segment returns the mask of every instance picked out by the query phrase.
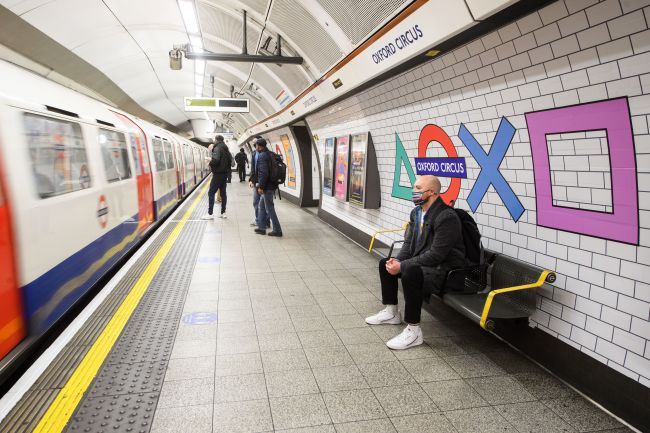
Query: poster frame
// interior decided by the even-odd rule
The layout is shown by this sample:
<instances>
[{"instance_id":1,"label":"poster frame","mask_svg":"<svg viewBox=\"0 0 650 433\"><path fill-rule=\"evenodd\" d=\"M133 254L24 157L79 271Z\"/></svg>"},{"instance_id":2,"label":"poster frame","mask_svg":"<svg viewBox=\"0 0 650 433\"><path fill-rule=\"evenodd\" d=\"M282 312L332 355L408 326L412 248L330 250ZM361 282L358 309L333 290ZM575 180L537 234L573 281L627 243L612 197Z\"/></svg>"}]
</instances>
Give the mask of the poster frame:
<instances>
[{"instance_id":1,"label":"poster frame","mask_svg":"<svg viewBox=\"0 0 650 433\"><path fill-rule=\"evenodd\" d=\"M363 133L350 134L349 145L349 161L350 161L348 170L349 174L348 179L348 197L350 203L358 206L365 207L367 192L367 170L369 143L369 132L361 132ZM354 200L352 194L352 172L353 150L354 136L365 136L364 152L364 156L362 168L362 195L360 201Z\"/></svg>"},{"instance_id":2,"label":"poster frame","mask_svg":"<svg viewBox=\"0 0 650 433\"><path fill-rule=\"evenodd\" d=\"M348 201L349 185L350 159L351 154L350 151L350 135L348 134L336 136L335 144L334 173L333 192L334 196L337 200L346 202ZM339 140L344 138L348 139L347 140L348 150L347 154L345 175L346 183L345 187L344 198L337 195L338 187L337 189L336 176L337 174L336 165L339 155Z\"/></svg>"},{"instance_id":3,"label":"poster frame","mask_svg":"<svg viewBox=\"0 0 650 433\"><path fill-rule=\"evenodd\" d=\"M323 173L323 194L329 196L334 196L335 176L336 154L336 137L332 136L325 139L324 145L323 158L323 164L324 168ZM326 166L327 159L326 158L327 143L328 139L332 141L332 158L330 163L331 177L331 186L328 192L325 188L325 175L327 167Z\"/></svg>"}]
</instances>

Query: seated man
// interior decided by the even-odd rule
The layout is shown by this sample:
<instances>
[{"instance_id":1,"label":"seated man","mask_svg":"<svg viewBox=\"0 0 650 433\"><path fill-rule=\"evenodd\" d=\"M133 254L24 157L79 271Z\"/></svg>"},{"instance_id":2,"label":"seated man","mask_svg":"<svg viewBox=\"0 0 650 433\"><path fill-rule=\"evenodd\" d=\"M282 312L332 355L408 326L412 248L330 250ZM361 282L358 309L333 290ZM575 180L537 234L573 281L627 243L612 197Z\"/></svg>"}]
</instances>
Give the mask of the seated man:
<instances>
[{"instance_id":1,"label":"seated man","mask_svg":"<svg viewBox=\"0 0 650 433\"><path fill-rule=\"evenodd\" d=\"M402 248L396 258L381 259L379 268L382 290L382 301L386 308L373 316L366 318L366 322L371 325L386 324L398 324L402 323L398 307L398 278L402 279L405 302L405 313L404 320L407 325L403 332L386 343L390 349L406 349L423 343L422 331L419 325L423 300L428 299L433 292L439 294L442 290L446 274L451 269L466 266L465 251L460 220L453 209L440 198L441 184L436 176L422 176L417 179L412 192L413 201L416 206L410 215L410 221Z\"/></svg>"}]
</instances>

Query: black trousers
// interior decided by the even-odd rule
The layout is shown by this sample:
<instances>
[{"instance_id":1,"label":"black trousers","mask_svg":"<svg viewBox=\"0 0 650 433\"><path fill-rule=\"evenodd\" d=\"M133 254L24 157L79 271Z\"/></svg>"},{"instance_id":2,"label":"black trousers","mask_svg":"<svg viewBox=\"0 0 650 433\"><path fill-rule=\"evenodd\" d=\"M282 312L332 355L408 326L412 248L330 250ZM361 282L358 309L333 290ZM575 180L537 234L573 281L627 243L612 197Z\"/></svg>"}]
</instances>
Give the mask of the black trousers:
<instances>
[{"instance_id":1,"label":"black trousers","mask_svg":"<svg viewBox=\"0 0 650 433\"><path fill-rule=\"evenodd\" d=\"M246 172L245 165L241 164L243 165L238 165L237 168L240 180L240 182L244 182L245 180Z\"/></svg>"},{"instance_id":2,"label":"black trousers","mask_svg":"<svg viewBox=\"0 0 650 433\"><path fill-rule=\"evenodd\" d=\"M226 173L219 173L217 174L213 174L208 192L208 214L212 216L215 201L215 197L217 190L220 190L221 202L221 214L226 213L227 195L227 191L226 193L228 174Z\"/></svg>"},{"instance_id":3,"label":"black trousers","mask_svg":"<svg viewBox=\"0 0 650 433\"><path fill-rule=\"evenodd\" d=\"M423 285L424 281L423 274L421 267L417 265L401 264L401 273L397 275L390 275L386 269L387 258L379 261L379 271L382 289L382 301L384 305L398 305L398 279L401 277L405 300L405 322L409 324L417 324L420 322L422 305L424 298L424 294Z\"/></svg>"}]
</instances>

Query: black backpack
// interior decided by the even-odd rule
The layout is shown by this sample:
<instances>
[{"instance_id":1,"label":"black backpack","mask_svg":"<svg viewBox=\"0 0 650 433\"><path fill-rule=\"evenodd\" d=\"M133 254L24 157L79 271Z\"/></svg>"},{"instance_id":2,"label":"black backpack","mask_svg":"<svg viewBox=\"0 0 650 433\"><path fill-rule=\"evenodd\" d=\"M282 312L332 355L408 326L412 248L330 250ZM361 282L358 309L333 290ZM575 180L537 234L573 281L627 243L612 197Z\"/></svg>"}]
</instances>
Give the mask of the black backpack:
<instances>
[{"instance_id":1,"label":"black backpack","mask_svg":"<svg viewBox=\"0 0 650 433\"><path fill-rule=\"evenodd\" d=\"M461 224L463 241L465 249L466 258L471 265L481 264L483 260L483 249L481 243L481 236L476 223L472 216L466 211L462 209L453 208L460 220Z\"/></svg>"},{"instance_id":2,"label":"black backpack","mask_svg":"<svg viewBox=\"0 0 650 433\"><path fill-rule=\"evenodd\" d=\"M286 180L287 167L282 158L282 156L274 152L269 151L270 157L270 182L276 185L284 184Z\"/></svg>"}]
</instances>

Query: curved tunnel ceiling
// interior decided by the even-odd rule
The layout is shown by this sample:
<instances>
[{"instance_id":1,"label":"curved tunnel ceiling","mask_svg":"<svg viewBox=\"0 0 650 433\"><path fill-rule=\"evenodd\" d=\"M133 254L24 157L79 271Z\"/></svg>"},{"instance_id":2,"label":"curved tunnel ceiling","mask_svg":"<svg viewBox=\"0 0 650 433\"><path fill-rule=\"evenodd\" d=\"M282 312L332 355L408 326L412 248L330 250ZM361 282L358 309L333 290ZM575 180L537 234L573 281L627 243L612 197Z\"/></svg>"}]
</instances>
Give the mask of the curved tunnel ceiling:
<instances>
[{"instance_id":1,"label":"curved tunnel ceiling","mask_svg":"<svg viewBox=\"0 0 650 433\"><path fill-rule=\"evenodd\" d=\"M210 117L239 133L251 125L277 112L324 74L370 35L409 4L412 0L92 0L0 0L2 5L101 71L142 107L173 125L188 130L190 118L205 118L205 113L188 113L183 110L183 96L195 96L195 62L184 59L183 70L170 70L168 52L174 45L191 43L178 1L189 1L193 3L199 26L202 45L206 50L224 53L240 53L242 49L243 10L248 13L247 40L248 53L256 54L269 37L268 51L274 52L278 34L283 38L282 55L303 56L304 65L290 65L208 62L200 89L203 96L212 96L213 92L210 76L214 77L214 97L228 97L233 87L235 93L251 99L251 113L239 115L224 115L210 112Z\"/></svg>"}]
</instances>

